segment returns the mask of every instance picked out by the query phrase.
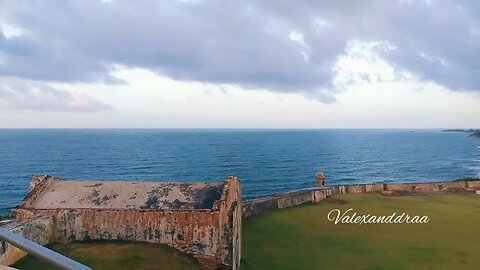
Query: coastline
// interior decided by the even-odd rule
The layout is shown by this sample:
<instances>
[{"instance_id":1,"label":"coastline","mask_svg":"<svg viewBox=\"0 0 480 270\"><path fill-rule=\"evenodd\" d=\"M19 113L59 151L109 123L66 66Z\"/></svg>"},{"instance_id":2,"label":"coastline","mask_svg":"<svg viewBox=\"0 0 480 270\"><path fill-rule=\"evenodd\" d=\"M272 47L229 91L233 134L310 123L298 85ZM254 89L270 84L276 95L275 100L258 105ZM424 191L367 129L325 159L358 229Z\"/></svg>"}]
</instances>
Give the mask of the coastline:
<instances>
[{"instance_id":1,"label":"coastline","mask_svg":"<svg viewBox=\"0 0 480 270\"><path fill-rule=\"evenodd\" d=\"M473 138L480 138L480 129L444 129L446 130L442 130L442 132L455 132L468 133L470 134L466 136L468 137Z\"/></svg>"}]
</instances>

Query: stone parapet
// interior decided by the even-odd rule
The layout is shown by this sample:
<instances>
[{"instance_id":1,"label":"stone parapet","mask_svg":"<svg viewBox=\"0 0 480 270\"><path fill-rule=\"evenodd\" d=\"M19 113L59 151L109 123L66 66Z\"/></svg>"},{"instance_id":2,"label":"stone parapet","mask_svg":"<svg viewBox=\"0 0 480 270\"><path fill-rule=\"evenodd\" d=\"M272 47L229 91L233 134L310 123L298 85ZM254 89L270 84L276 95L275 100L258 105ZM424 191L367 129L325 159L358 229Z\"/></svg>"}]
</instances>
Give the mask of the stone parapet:
<instances>
[{"instance_id":1,"label":"stone parapet","mask_svg":"<svg viewBox=\"0 0 480 270\"><path fill-rule=\"evenodd\" d=\"M243 213L243 217L247 217L264 213L275 210L280 209L296 206L307 203L319 203L327 197L332 195L332 189L328 187L317 187L315 188L311 188L293 191L269 196L248 200L242 202Z\"/></svg>"},{"instance_id":2,"label":"stone parapet","mask_svg":"<svg viewBox=\"0 0 480 270\"><path fill-rule=\"evenodd\" d=\"M381 192L437 192L460 191L471 191L480 190L480 180L461 180L463 181L439 182L417 183L389 183L367 184L336 185L331 186L334 193L351 193L353 194L358 193Z\"/></svg>"}]
</instances>

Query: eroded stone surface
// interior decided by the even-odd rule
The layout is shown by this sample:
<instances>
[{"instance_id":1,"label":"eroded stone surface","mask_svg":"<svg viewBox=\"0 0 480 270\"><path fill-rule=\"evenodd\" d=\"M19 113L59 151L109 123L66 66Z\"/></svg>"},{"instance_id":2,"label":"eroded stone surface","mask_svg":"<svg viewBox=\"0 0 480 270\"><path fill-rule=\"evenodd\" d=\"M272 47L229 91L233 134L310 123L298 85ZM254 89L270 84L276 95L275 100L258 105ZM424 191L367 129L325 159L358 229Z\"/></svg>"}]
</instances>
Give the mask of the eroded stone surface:
<instances>
[{"instance_id":1,"label":"eroded stone surface","mask_svg":"<svg viewBox=\"0 0 480 270\"><path fill-rule=\"evenodd\" d=\"M220 198L223 183L173 183L151 182L89 181L55 181L44 190L29 207L33 209L77 209L81 208L96 209L123 209L134 210L157 209L211 209L214 202Z\"/></svg>"},{"instance_id":2,"label":"eroded stone surface","mask_svg":"<svg viewBox=\"0 0 480 270\"><path fill-rule=\"evenodd\" d=\"M39 216L20 221L12 221L1 225L2 228L19 235L38 244L45 245L49 243L53 236L53 221L52 216ZM8 243L0 241L0 265L11 265L28 254L20 249Z\"/></svg>"}]
</instances>

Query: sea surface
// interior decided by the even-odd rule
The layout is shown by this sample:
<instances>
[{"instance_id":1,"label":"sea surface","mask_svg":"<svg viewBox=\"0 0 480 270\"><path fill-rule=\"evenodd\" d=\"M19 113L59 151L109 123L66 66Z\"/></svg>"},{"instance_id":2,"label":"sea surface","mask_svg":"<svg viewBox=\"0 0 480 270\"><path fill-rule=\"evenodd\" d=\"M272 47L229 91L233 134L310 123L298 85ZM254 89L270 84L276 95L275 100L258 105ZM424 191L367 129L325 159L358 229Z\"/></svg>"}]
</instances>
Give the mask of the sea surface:
<instances>
[{"instance_id":1,"label":"sea surface","mask_svg":"<svg viewBox=\"0 0 480 270\"><path fill-rule=\"evenodd\" d=\"M69 179L168 181L222 181L228 175L236 175L242 180L244 198L251 198L296 189L315 186L315 172L321 170L325 171L327 184L341 184L383 182L422 182L448 180L469 176L480 176L480 140L466 137L467 133L442 132L438 130L224 130L8 130L0 130L0 213L6 212L17 204L27 193L30 174L47 174Z\"/></svg>"}]
</instances>

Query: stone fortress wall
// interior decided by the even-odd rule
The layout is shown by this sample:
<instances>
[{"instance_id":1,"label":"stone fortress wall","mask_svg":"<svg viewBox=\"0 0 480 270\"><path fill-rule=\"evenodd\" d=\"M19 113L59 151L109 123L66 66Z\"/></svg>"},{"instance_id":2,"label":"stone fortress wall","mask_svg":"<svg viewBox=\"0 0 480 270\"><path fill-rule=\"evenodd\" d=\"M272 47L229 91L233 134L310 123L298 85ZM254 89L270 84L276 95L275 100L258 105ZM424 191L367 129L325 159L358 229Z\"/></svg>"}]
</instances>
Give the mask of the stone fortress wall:
<instances>
[{"instance_id":1,"label":"stone fortress wall","mask_svg":"<svg viewBox=\"0 0 480 270\"><path fill-rule=\"evenodd\" d=\"M243 216L244 218L269 212L274 210L286 208L296 206L307 203L318 203L322 201L329 196L333 195L333 189L326 187L317 187L315 188L310 188L292 191L274 195L270 196L262 197L250 200L243 201L242 205L243 207Z\"/></svg>"},{"instance_id":2,"label":"stone fortress wall","mask_svg":"<svg viewBox=\"0 0 480 270\"><path fill-rule=\"evenodd\" d=\"M240 180L233 176L227 177L223 183L181 183L141 182L65 181L49 176L32 176L29 194L13 212L14 223L7 224L7 228L27 238L43 245L51 243L93 240L125 240L166 244L196 257L206 269L238 269L241 258L241 225L242 217ZM26 254L7 244L0 256L0 264L10 265Z\"/></svg>"},{"instance_id":3,"label":"stone fortress wall","mask_svg":"<svg viewBox=\"0 0 480 270\"><path fill-rule=\"evenodd\" d=\"M438 193L467 192L480 191L480 180L467 180L439 182L421 183L386 183L364 184L337 185L325 186L325 174L320 170L316 175L316 181L317 187L298 190L283 193L244 201L243 204L243 218L265 213L274 210L296 206L307 203L318 203L322 201L326 198L334 194L343 193L351 193L349 194L362 193L378 192L386 195L392 195L404 193Z\"/></svg>"},{"instance_id":4,"label":"stone fortress wall","mask_svg":"<svg viewBox=\"0 0 480 270\"><path fill-rule=\"evenodd\" d=\"M460 181L419 183L389 183L367 184L338 185L331 186L334 193L358 193L381 192L387 195L397 192L454 192L465 191L470 192L480 190L480 180L458 180Z\"/></svg>"}]
</instances>

